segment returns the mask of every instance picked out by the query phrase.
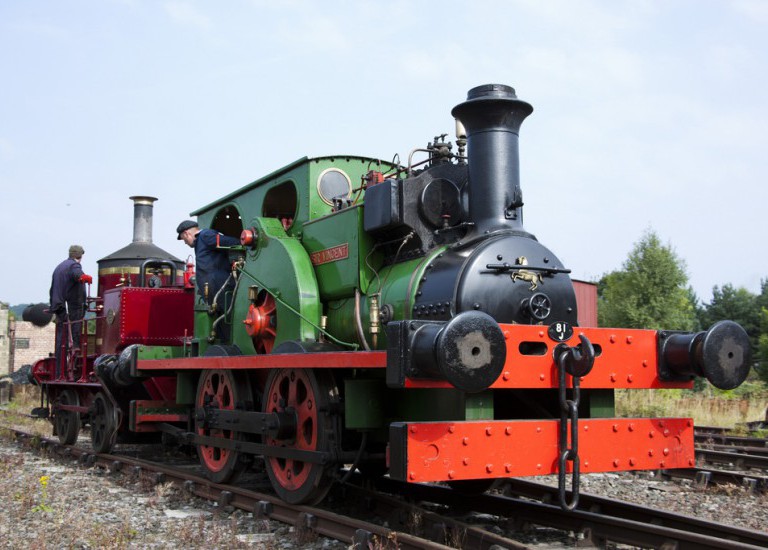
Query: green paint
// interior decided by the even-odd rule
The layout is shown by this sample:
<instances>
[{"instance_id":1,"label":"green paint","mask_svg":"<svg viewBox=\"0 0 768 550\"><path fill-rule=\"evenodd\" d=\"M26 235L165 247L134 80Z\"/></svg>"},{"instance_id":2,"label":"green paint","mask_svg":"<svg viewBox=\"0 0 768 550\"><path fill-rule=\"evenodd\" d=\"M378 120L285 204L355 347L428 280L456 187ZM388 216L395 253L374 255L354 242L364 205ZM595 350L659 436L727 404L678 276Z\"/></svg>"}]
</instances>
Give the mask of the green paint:
<instances>
[{"instance_id":1,"label":"green paint","mask_svg":"<svg viewBox=\"0 0 768 550\"><path fill-rule=\"evenodd\" d=\"M490 389L485 391L469 394L465 394L465 402L466 420L494 419L493 393Z\"/></svg>"},{"instance_id":2,"label":"green paint","mask_svg":"<svg viewBox=\"0 0 768 550\"><path fill-rule=\"evenodd\" d=\"M581 399L587 399L589 406L589 412L590 418L610 418L615 416L615 397L613 389L591 389L589 390L581 390Z\"/></svg>"}]
</instances>

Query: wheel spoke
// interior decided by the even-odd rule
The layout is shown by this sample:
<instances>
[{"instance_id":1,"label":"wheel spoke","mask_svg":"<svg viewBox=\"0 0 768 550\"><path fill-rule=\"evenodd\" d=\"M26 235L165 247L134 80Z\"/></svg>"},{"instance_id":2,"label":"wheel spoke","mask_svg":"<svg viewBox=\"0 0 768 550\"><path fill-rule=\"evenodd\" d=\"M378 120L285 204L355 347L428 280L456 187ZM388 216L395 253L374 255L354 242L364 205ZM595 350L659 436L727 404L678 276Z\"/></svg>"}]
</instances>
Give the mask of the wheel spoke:
<instances>
[{"instance_id":1,"label":"wheel spoke","mask_svg":"<svg viewBox=\"0 0 768 550\"><path fill-rule=\"evenodd\" d=\"M313 370L298 369L273 371L268 378L265 395L264 408L265 412L281 412L285 410L293 411L296 415L297 431L294 438L279 440L267 438L266 443L270 445L299 450L327 451L339 439L329 434L334 425L328 413L319 414L318 399L328 405L331 400L328 396L338 397L332 377L324 372L320 380ZM291 458L284 459L272 457L267 459L267 471L274 488L280 497L291 503L317 503L324 497L330 486L330 465L315 464Z\"/></svg>"},{"instance_id":2,"label":"wheel spoke","mask_svg":"<svg viewBox=\"0 0 768 550\"><path fill-rule=\"evenodd\" d=\"M61 443L66 445L70 445L76 442L80 429L80 422L79 413L72 411L66 411L60 409L56 411L55 422L56 432ZM72 390L64 390L58 397L59 404L64 405L79 405L79 398L77 393Z\"/></svg>"},{"instance_id":3,"label":"wheel spoke","mask_svg":"<svg viewBox=\"0 0 768 550\"><path fill-rule=\"evenodd\" d=\"M250 387L247 378L235 375L231 370L209 370L203 372L199 383L196 404L198 410L203 410L207 407L212 409L233 410L236 403L250 399ZM243 456L240 452L211 445L198 445L197 448L200 461L208 477L213 481L219 483L232 480L236 477L245 469L246 463ZM232 431L206 427L201 420L196 423L196 431L198 435L229 440L241 439L241 434Z\"/></svg>"}]
</instances>

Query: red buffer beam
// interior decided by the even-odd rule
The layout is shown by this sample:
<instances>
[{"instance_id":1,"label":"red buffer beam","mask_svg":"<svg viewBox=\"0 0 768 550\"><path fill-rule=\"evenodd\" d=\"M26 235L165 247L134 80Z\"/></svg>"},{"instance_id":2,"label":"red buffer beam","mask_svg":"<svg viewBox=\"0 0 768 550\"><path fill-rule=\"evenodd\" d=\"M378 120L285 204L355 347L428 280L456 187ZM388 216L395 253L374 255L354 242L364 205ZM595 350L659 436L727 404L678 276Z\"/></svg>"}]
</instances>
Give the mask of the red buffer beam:
<instances>
[{"instance_id":1,"label":"red buffer beam","mask_svg":"<svg viewBox=\"0 0 768 550\"><path fill-rule=\"evenodd\" d=\"M558 436L559 422L555 420L525 420L422 423L395 423L390 426L390 474L393 478L410 482L428 482L556 474L558 464ZM692 420L671 418L657 419L583 419L579 421L579 443L580 471L584 473L667 468L688 468L695 465Z\"/></svg>"}]
</instances>

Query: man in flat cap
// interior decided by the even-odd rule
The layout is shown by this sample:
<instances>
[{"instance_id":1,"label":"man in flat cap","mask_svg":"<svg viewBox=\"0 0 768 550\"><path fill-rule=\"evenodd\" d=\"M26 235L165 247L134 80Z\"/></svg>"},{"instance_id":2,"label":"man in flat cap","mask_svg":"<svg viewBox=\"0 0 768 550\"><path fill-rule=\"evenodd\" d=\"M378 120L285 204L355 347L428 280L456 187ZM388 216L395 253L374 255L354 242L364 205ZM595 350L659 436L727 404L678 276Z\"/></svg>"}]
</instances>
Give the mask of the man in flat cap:
<instances>
[{"instance_id":1,"label":"man in flat cap","mask_svg":"<svg viewBox=\"0 0 768 550\"><path fill-rule=\"evenodd\" d=\"M79 348L82 325L86 303L85 283L92 283L92 276L84 274L80 263L85 250L79 245L72 245L69 249L68 257L56 267L53 273L50 291L50 312L56 315L55 353L56 361L56 378L60 377L63 371L62 367L66 360L67 352L71 344L75 350Z\"/></svg>"},{"instance_id":2,"label":"man in flat cap","mask_svg":"<svg viewBox=\"0 0 768 550\"><path fill-rule=\"evenodd\" d=\"M213 306L216 296L223 287L232 287L234 281L230 279L231 267L228 251L224 247L240 245L240 239L225 235L213 229L200 229L198 223L192 220L184 220L177 227L177 239L183 241L195 250L196 264L195 272L197 290L209 306ZM223 304L223 299L219 297L219 304Z\"/></svg>"}]
</instances>

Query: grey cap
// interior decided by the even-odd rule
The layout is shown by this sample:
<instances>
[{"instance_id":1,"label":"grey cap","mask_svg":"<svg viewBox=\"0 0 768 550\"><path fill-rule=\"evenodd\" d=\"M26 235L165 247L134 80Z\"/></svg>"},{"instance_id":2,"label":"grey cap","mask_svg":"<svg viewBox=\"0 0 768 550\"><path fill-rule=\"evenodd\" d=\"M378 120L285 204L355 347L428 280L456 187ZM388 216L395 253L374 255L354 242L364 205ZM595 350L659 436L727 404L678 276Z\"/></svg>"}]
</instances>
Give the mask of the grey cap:
<instances>
[{"instance_id":1,"label":"grey cap","mask_svg":"<svg viewBox=\"0 0 768 550\"><path fill-rule=\"evenodd\" d=\"M181 240L181 233L187 230L195 227L199 227L198 223L192 220L185 220L180 223L177 228L177 234L178 232L177 240Z\"/></svg>"},{"instance_id":2,"label":"grey cap","mask_svg":"<svg viewBox=\"0 0 768 550\"><path fill-rule=\"evenodd\" d=\"M84 250L82 246L78 245L73 245L69 247L69 258L74 259L78 259L82 257L84 253Z\"/></svg>"}]
</instances>

